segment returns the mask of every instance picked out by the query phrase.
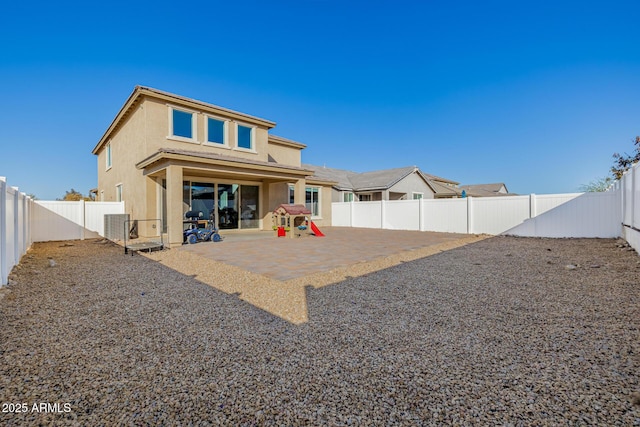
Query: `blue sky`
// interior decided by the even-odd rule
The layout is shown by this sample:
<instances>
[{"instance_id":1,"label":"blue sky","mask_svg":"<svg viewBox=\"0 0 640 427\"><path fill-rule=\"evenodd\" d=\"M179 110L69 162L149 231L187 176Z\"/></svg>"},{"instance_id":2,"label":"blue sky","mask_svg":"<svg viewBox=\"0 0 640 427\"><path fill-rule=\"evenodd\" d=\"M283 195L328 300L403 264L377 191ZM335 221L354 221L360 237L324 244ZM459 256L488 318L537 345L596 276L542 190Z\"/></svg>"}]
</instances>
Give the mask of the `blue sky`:
<instances>
[{"instance_id":1,"label":"blue sky","mask_svg":"<svg viewBox=\"0 0 640 427\"><path fill-rule=\"evenodd\" d=\"M0 19L0 176L6 176L10 184L41 199L57 199L72 187L85 194L97 184L97 163L91 151L135 86L142 84L276 121L275 134L307 144L303 162L361 171L416 165L426 172L466 183L505 182L510 191L524 194L574 192L583 184L608 174L614 152L633 152L632 138L640 134L640 1L565 2L561 1L515 2L475 1L276 1L179 3L173 2L31 2L5 4Z\"/></svg>"}]
</instances>

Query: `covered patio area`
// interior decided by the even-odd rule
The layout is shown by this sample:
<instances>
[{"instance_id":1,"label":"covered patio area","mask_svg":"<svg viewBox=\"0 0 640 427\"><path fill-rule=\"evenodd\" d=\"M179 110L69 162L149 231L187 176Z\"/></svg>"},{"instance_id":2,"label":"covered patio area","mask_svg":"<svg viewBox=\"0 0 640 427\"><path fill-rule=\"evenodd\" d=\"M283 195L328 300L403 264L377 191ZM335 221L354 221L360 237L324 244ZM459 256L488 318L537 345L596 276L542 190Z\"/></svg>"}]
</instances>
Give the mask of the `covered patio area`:
<instances>
[{"instance_id":1,"label":"covered patio area","mask_svg":"<svg viewBox=\"0 0 640 427\"><path fill-rule=\"evenodd\" d=\"M169 149L162 149L136 165L147 178L147 198L146 215L163 219L163 232L167 234L169 246L178 246L182 244L183 225L185 212L192 211L202 212L202 220L212 220L220 230L239 230L243 231L264 230L271 230L271 213L275 207L292 199L297 203L305 204L308 177L312 172L300 167L290 166L269 162L246 160L224 155Z\"/></svg>"}]
</instances>

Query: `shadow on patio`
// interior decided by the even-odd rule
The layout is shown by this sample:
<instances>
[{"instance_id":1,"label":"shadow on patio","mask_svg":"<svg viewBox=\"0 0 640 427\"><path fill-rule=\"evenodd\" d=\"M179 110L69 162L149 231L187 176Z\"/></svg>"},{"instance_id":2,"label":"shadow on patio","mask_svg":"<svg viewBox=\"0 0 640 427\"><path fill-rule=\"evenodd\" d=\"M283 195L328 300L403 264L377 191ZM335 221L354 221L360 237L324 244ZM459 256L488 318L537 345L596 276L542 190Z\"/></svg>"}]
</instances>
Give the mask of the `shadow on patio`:
<instances>
[{"instance_id":1,"label":"shadow on patio","mask_svg":"<svg viewBox=\"0 0 640 427\"><path fill-rule=\"evenodd\" d=\"M236 294L241 299L257 307L294 324L300 324L308 321L306 286L318 288L420 258L478 241L488 237L469 235L408 231L347 228L323 228L326 238L309 237L293 239L272 237L272 233L260 233L253 236L228 235L222 243L206 242L152 254L148 256L177 271L190 276L228 294Z\"/></svg>"}]
</instances>

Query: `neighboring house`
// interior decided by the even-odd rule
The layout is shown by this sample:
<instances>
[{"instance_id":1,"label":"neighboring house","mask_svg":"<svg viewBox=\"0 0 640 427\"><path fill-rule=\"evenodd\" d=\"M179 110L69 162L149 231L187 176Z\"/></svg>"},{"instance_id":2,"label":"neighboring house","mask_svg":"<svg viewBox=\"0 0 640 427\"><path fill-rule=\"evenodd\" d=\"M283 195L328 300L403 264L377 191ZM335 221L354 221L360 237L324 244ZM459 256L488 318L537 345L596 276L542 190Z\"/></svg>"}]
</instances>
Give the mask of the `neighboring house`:
<instances>
[{"instance_id":1,"label":"neighboring house","mask_svg":"<svg viewBox=\"0 0 640 427\"><path fill-rule=\"evenodd\" d=\"M331 201L336 202L392 200L404 200L428 198L443 198L460 197L461 190L457 188L458 183L454 181L424 173L414 166L359 173L346 170L303 164L303 167L314 171L313 179L334 182Z\"/></svg>"},{"instance_id":2,"label":"neighboring house","mask_svg":"<svg viewBox=\"0 0 640 427\"><path fill-rule=\"evenodd\" d=\"M190 210L202 211L206 219L214 216L221 230L249 230L272 229L271 216L273 210L282 203L306 204L319 226L331 224L331 187L335 182L309 177L314 173L301 165L301 151L305 148L304 144L269 134L275 126L274 122L200 101L137 85L93 150L98 160L98 177L97 200L125 202L125 209L132 219L162 219L169 246L182 243L184 213ZM157 234L160 230L145 230Z\"/></svg>"},{"instance_id":3,"label":"neighboring house","mask_svg":"<svg viewBox=\"0 0 640 427\"><path fill-rule=\"evenodd\" d=\"M517 194L510 193L504 183L494 183L490 184L486 184L464 185L458 188L465 191L466 195L473 197L485 197L508 196L512 196Z\"/></svg>"}]
</instances>

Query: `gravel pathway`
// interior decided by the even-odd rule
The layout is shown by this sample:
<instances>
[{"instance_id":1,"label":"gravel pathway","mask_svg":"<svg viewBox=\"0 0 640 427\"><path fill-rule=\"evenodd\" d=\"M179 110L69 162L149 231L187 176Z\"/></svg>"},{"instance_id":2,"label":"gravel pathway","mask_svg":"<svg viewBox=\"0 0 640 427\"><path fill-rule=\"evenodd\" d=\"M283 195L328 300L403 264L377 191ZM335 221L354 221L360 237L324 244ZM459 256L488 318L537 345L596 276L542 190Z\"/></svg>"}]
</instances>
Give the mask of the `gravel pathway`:
<instances>
[{"instance_id":1,"label":"gravel pathway","mask_svg":"<svg viewBox=\"0 0 640 427\"><path fill-rule=\"evenodd\" d=\"M640 425L640 257L609 239L528 239L499 236L317 288L306 286L308 321L297 325L144 256L123 256L121 247L98 241L37 243L11 275L11 286L0 291L0 425L445 425ZM218 269L220 280L253 280L233 270ZM25 404L26 412L15 413L16 404Z\"/></svg>"}]
</instances>

